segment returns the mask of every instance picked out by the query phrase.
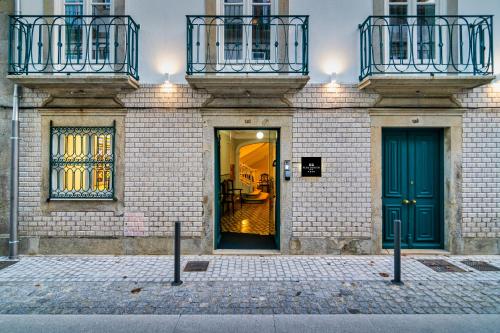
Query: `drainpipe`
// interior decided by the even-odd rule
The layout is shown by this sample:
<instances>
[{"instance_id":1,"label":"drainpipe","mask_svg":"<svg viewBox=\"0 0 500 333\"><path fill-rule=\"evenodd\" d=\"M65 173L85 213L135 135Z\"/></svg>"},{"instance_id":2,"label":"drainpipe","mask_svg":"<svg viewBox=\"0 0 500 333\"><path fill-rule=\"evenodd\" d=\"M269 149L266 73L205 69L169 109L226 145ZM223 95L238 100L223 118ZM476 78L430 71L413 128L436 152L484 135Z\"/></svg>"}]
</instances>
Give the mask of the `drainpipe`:
<instances>
[{"instance_id":1,"label":"drainpipe","mask_svg":"<svg viewBox=\"0 0 500 333\"><path fill-rule=\"evenodd\" d=\"M18 237L18 216L19 204L18 200L19 194L18 184L19 180L19 132L19 88L17 84L14 84L12 108L12 124L11 145L10 190L10 223L9 254L9 259L18 259L18 246L19 242ZM21 15L21 7L20 0L15 0L15 8L14 15Z\"/></svg>"}]
</instances>

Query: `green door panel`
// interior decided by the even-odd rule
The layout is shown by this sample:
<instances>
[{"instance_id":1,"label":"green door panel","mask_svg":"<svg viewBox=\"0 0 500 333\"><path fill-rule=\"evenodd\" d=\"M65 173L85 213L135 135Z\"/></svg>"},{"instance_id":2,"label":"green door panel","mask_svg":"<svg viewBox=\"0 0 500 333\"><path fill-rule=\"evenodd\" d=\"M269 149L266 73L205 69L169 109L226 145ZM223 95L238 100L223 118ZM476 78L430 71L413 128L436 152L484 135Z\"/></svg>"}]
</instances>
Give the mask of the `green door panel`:
<instances>
[{"instance_id":1,"label":"green door panel","mask_svg":"<svg viewBox=\"0 0 500 333\"><path fill-rule=\"evenodd\" d=\"M405 131L395 131L384 132L383 157L383 241L384 245L391 245L394 239L393 228L393 223L394 219L400 219L402 222L402 235L407 234L408 228L407 222L408 220L408 207L403 205L403 201L406 197L408 191L407 184L404 180L408 178L407 156L408 154L406 141L407 135ZM404 237L402 246L408 246Z\"/></svg>"},{"instance_id":2,"label":"green door panel","mask_svg":"<svg viewBox=\"0 0 500 333\"><path fill-rule=\"evenodd\" d=\"M218 132L219 131L215 131L215 145L214 149L215 153L214 160L215 163L214 168L214 209L215 213L214 230L214 245L215 249L220 248L220 243L222 235L221 232L221 223L220 225L221 213L220 208L221 196L220 192L221 188L220 165L220 136Z\"/></svg>"},{"instance_id":3,"label":"green door panel","mask_svg":"<svg viewBox=\"0 0 500 333\"><path fill-rule=\"evenodd\" d=\"M439 247L441 242L441 221L440 217L441 195L442 182L440 169L441 165L440 132L433 130L422 130L415 132L410 132L409 136L410 168L410 190L409 195L411 200L417 200L412 209L412 213L410 217L411 223L413 227L409 235L414 248L432 248Z\"/></svg>"},{"instance_id":4,"label":"green door panel","mask_svg":"<svg viewBox=\"0 0 500 333\"><path fill-rule=\"evenodd\" d=\"M402 248L442 248L443 223L442 210L442 195L443 191L442 166L442 131L433 129L385 129L383 133L382 162L382 172L383 182L382 186L383 248L392 248L394 239L393 230L393 221L399 218L402 222ZM405 204L404 199L410 202Z\"/></svg>"}]
</instances>

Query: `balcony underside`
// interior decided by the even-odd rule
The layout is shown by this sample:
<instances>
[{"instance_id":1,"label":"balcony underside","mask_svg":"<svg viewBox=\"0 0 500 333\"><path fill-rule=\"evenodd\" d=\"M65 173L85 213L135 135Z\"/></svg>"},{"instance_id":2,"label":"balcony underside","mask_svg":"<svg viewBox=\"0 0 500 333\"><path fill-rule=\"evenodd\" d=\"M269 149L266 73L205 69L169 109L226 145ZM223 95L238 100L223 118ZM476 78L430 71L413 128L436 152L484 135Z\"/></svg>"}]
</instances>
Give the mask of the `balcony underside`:
<instances>
[{"instance_id":1,"label":"balcony underside","mask_svg":"<svg viewBox=\"0 0 500 333\"><path fill-rule=\"evenodd\" d=\"M257 107L261 106L270 107L288 107L292 105L285 97L286 94L295 92L303 88L309 80L309 76L269 75L256 74L252 75L216 74L218 75L187 75L186 79L193 89L203 89L213 97L203 105L209 107Z\"/></svg>"},{"instance_id":2,"label":"balcony underside","mask_svg":"<svg viewBox=\"0 0 500 333\"><path fill-rule=\"evenodd\" d=\"M123 74L95 75L97 74L75 74L71 75L59 74L31 74L27 75L9 75L6 77L15 83L30 89L42 91L50 95L49 99L45 101L44 106L47 107L104 107L123 107L122 103L116 98L117 94L132 91L139 88L139 82L129 75Z\"/></svg>"},{"instance_id":3,"label":"balcony underside","mask_svg":"<svg viewBox=\"0 0 500 333\"><path fill-rule=\"evenodd\" d=\"M453 107L451 108L461 107L460 103L453 96L467 89L472 89L489 83L496 78L492 75L483 76L463 75L445 76L401 75L374 75L366 78L357 85L360 90L365 90L379 94L380 97L375 106L380 107Z\"/></svg>"}]
</instances>

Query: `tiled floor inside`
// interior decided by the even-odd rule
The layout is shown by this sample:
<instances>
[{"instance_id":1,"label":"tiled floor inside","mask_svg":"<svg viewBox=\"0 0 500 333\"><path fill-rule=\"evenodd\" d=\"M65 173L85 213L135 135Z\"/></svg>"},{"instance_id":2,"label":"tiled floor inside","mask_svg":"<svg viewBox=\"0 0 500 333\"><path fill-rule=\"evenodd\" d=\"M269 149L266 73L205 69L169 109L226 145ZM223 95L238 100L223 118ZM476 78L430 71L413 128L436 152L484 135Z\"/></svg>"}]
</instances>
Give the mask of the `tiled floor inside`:
<instances>
[{"instance_id":1,"label":"tiled floor inside","mask_svg":"<svg viewBox=\"0 0 500 333\"><path fill-rule=\"evenodd\" d=\"M263 236L274 235L275 231L274 218L274 205L271 205L271 201L262 204L256 203L243 203L242 208L238 202L235 206L236 210L234 213L228 212L221 218L221 226L222 232L240 233L260 235Z\"/></svg>"}]
</instances>

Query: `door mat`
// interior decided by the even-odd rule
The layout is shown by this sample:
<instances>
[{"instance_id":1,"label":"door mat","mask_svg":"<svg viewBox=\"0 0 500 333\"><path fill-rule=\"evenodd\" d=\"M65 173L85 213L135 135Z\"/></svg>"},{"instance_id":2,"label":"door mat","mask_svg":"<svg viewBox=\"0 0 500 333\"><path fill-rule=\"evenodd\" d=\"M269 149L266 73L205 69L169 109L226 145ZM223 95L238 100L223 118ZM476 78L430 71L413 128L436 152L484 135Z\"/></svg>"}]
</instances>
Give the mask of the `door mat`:
<instances>
[{"instance_id":1,"label":"door mat","mask_svg":"<svg viewBox=\"0 0 500 333\"><path fill-rule=\"evenodd\" d=\"M0 261L0 270L8 267L17 263L19 261Z\"/></svg>"},{"instance_id":2,"label":"door mat","mask_svg":"<svg viewBox=\"0 0 500 333\"><path fill-rule=\"evenodd\" d=\"M417 261L437 272L466 272L466 271L444 260L440 259L420 259L422 260L417 260Z\"/></svg>"},{"instance_id":3,"label":"door mat","mask_svg":"<svg viewBox=\"0 0 500 333\"><path fill-rule=\"evenodd\" d=\"M203 272L207 271L209 265L209 261L188 261L184 269L184 272Z\"/></svg>"},{"instance_id":4,"label":"door mat","mask_svg":"<svg viewBox=\"0 0 500 333\"><path fill-rule=\"evenodd\" d=\"M500 268L499 268L488 263L483 261L477 261L467 260L463 260L462 263L476 270L481 271L500 271Z\"/></svg>"}]
</instances>

